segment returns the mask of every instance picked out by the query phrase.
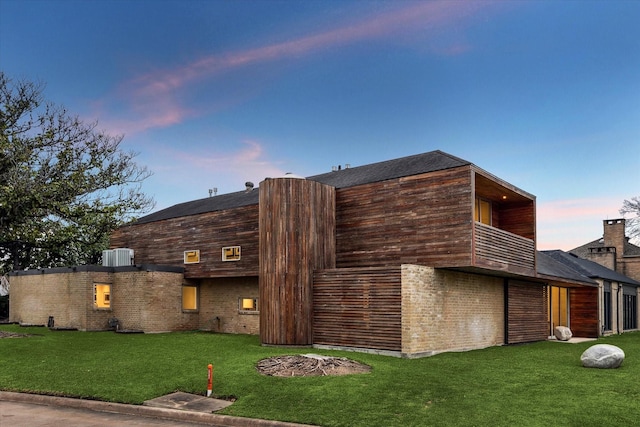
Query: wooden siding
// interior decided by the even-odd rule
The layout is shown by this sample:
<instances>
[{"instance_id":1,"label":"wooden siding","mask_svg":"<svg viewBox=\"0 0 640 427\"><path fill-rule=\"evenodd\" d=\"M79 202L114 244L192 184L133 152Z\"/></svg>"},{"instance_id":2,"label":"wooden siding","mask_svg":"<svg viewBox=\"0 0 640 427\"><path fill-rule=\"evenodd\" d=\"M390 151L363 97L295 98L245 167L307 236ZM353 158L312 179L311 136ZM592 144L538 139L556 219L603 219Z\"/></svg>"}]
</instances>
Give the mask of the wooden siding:
<instances>
[{"instance_id":1,"label":"wooden siding","mask_svg":"<svg viewBox=\"0 0 640 427\"><path fill-rule=\"evenodd\" d=\"M401 309L401 269L397 268L359 269L347 269L316 271L314 278L313 294L314 302L313 313L314 331L313 344L353 347L395 351L400 351L402 346Z\"/></svg>"},{"instance_id":2,"label":"wooden siding","mask_svg":"<svg viewBox=\"0 0 640 427\"><path fill-rule=\"evenodd\" d=\"M260 335L262 344L285 345L312 345L313 270L335 268L335 188L317 182L291 178L278 178L264 180L260 186L260 208L259 212L260 232Z\"/></svg>"},{"instance_id":3,"label":"wooden siding","mask_svg":"<svg viewBox=\"0 0 640 427\"><path fill-rule=\"evenodd\" d=\"M530 240L535 240L535 209L533 200L528 202L508 204L503 203L499 205L498 209L500 217L499 221L498 228Z\"/></svg>"},{"instance_id":4,"label":"wooden siding","mask_svg":"<svg viewBox=\"0 0 640 427\"><path fill-rule=\"evenodd\" d=\"M569 292L570 310L570 326L573 336L577 337L596 338L599 336L598 307L598 287L582 287L580 288L570 288Z\"/></svg>"},{"instance_id":5,"label":"wooden siding","mask_svg":"<svg viewBox=\"0 0 640 427\"><path fill-rule=\"evenodd\" d=\"M527 239L500 229L477 222L475 222L475 232L474 236L475 244L475 265L486 267L496 270L519 272L533 276L535 273L535 244L533 240Z\"/></svg>"},{"instance_id":6,"label":"wooden siding","mask_svg":"<svg viewBox=\"0 0 640 427\"><path fill-rule=\"evenodd\" d=\"M506 301L508 317L507 320L508 327L507 332L507 343L510 344L546 340L549 335L548 309L547 286L536 283L530 283L509 281L507 289Z\"/></svg>"},{"instance_id":7,"label":"wooden siding","mask_svg":"<svg viewBox=\"0 0 640 427\"><path fill-rule=\"evenodd\" d=\"M139 264L173 265L184 266L186 278L246 276L257 276L259 271L258 236L258 204L239 208L134 225L123 226L111 234L110 248L130 248L134 250L134 263ZM222 248L227 246L241 246L241 259L237 261L222 261ZM184 251L200 250L200 262L196 264L184 264Z\"/></svg>"},{"instance_id":8,"label":"wooden siding","mask_svg":"<svg viewBox=\"0 0 640 427\"><path fill-rule=\"evenodd\" d=\"M396 266L404 263L437 266L471 266L472 213L472 196L471 173L469 166L337 190L336 234L337 246L336 265L340 268L377 266Z\"/></svg>"}]
</instances>

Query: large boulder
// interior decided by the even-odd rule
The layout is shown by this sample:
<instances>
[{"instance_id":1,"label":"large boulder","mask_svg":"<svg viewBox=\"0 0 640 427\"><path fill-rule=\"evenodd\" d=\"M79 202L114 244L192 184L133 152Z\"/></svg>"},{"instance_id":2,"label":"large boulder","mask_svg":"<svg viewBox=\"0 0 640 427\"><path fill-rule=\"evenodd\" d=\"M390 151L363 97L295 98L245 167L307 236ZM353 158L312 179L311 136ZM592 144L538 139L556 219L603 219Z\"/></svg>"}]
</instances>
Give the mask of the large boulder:
<instances>
[{"instance_id":1,"label":"large boulder","mask_svg":"<svg viewBox=\"0 0 640 427\"><path fill-rule=\"evenodd\" d=\"M590 368L601 368L605 369L612 368L618 368L622 363L625 357L623 350L613 345L605 344L597 344L585 350L581 356L582 366Z\"/></svg>"},{"instance_id":2,"label":"large boulder","mask_svg":"<svg viewBox=\"0 0 640 427\"><path fill-rule=\"evenodd\" d=\"M554 335L558 341L567 341L572 338L572 334L571 329L565 326L558 326L554 328Z\"/></svg>"}]
</instances>

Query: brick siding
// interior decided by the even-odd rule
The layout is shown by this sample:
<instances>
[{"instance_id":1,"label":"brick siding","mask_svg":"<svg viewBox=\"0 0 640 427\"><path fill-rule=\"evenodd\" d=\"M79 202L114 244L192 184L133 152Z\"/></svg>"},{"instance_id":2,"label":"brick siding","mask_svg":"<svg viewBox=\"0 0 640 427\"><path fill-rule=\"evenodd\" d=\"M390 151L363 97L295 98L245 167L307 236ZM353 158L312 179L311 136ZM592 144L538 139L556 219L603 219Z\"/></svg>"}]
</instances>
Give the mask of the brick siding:
<instances>
[{"instance_id":1,"label":"brick siding","mask_svg":"<svg viewBox=\"0 0 640 427\"><path fill-rule=\"evenodd\" d=\"M429 355L445 351L462 351L504 344L504 296L503 280L499 278L437 269L415 265L402 265L402 354L409 356Z\"/></svg>"}]
</instances>

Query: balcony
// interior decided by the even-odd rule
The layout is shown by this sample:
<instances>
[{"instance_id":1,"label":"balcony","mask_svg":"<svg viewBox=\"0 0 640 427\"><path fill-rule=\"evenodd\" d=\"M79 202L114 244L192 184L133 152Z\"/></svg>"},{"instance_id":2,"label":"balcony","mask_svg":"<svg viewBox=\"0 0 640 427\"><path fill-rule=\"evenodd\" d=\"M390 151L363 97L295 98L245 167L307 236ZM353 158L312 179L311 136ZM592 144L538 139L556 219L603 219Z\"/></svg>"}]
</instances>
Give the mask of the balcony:
<instances>
[{"instance_id":1,"label":"balcony","mask_svg":"<svg viewBox=\"0 0 640 427\"><path fill-rule=\"evenodd\" d=\"M475 222L474 235L474 254L474 266L514 273L534 274L535 270L535 244L533 240L496 228L489 226L479 222Z\"/></svg>"}]
</instances>

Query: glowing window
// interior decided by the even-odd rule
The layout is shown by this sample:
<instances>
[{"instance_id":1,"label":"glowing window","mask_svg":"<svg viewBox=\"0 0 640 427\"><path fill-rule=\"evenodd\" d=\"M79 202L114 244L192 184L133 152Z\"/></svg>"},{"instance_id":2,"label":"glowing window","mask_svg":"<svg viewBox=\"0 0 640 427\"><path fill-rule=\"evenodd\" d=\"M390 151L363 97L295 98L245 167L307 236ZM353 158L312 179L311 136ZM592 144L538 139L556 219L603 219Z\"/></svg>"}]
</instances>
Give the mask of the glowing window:
<instances>
[{"instance_id":1,"label":"glowing window","mask_svg":"<svg viewBox=\"0 0 640 427\"><path fill-rule=\"evenodd\" d=\"M195 286L182 286L182 310L198 310L198 288Z\"/></svg>"},{"instance_id":2,"label":"glowing window","mask_svg":"<svg viewBox=\"0 0 640 427\"><path fill-rule=\"evenodd\" d=\"M238 306L239 312L244 313L258 313L258 298L252 298L244 297L238 299Z\"/></svg>"},{"instance_id":3,"label":"glowing window","mask_svg":"<svg viewBox=\"0 0 640 427\"><path fill-rule=\"evenodd\" d=\"M200 251L198 250L192 250L188 251L184 251L184 262L185 264L198 263L200 262Z\"/></svg>"},{"instance_id":4,"label":"glowing window","mask_svg":"<svg viewBox=\"0 0 640 427\"><path fill-rule=\"evenodd\" d=\"M111 286L110 284L94 284L94 307L99 308L110 308L110 304Z\"/></svg>"},{"instance_id":5,"label":"glowing window","mask_svg":"<svg viewBox=\"0 0 640 427\"><path fill-rule=\"evenodd\" d=\"M480 198L476 198L475 205L475 221L480 222L487 225L491 225L491 202Z\"/></svg>"},{"instance_id":6,"label":"glowing window","mask_svg":"<svg viewBox=\"0 0 640 427\"><path fill-rule=\"evenodd\" d=\"M229 247L223 247L222 250L222 261L239 261L241 258L241 247L239 246L233 246Z\"/></svg>"}]
</instances>

